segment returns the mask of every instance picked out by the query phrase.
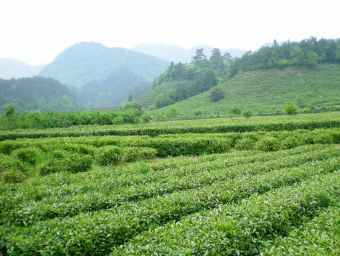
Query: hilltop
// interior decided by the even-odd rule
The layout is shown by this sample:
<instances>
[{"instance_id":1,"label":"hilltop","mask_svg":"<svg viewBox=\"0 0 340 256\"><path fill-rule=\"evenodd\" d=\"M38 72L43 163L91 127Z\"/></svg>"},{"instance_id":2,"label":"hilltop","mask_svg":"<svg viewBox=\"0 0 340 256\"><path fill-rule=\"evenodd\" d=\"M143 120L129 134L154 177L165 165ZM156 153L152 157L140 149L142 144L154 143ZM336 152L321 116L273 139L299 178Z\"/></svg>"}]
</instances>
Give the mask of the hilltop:
<instances>
[{"instance_id":1,"label":"hilltop","mask_svg":"<svg viewBox=\"0 0 340 256\"><path fill-rule=\"evenodd\" d=\"M105 79L121 68L125 68L136 74L141 76L150 81L156 76L167 68L169 64L167 61L148 55L123 48L110 48L98 43L88 42L82 42L74 45L66 49L57 56L54 61L45 67L40 73L41 76L50 77L54 78L67 85L80 88L87 83L96 80Z\"/></svg>"}]
</instances>

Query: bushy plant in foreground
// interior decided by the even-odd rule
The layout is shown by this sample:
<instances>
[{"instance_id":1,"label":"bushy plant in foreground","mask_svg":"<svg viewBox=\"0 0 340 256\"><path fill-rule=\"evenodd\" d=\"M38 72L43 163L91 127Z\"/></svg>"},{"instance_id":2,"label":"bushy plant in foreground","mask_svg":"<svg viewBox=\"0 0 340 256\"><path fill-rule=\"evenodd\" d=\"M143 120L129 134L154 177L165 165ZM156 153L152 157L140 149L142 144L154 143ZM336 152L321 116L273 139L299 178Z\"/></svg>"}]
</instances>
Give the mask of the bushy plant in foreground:
<instances>
[{"instance_id":1,"label":"bushy plant in foreground","mask_svg":"<svg viewBox=\"0 0 340 256\"><path fill-rule=\"evenodd\" d=\"M59 154L58 158L54 158L50 159L44 163L40 170L40 175L46 175L50 174L64 171L73 173L82 172L88 171L91 167L92 162L92 158L90 156L77 154L69 154L65 156L66 155Z\"/></svg>"},{"instance_id":2,"label":"bushy plant in foreground","mask_svg":"<svg viewBox=\"0 0 340 256\"><path fill-rule=\"evenodd\" d=\"M7 155L1 154L0 155L0 173L10 170L15 170L24 171L24 167L22 163L20 161L13 158Z\"/></svg>"},{"instance_id":3,"label":"bushy plant in foreground","mask_svg":"<svg viewBox=\"0 0 340 256\"><path fill-rule=\"evenodd\" d=\"M27 163L31 165L35 165L36 164L39 153L37 149L33 148L21 148L23 149L18 149L13 151L12 154L13 156L23 162Z\"/></svg>"},{"instance_id":4,"label":"bushy plant in foreground","mask_svg":"<svg viewBox=\"0 0 340 256\"><path fill-rule=\"evenodd\" d=\"M113 146L106 146L98 149L95 154L95 158L98 164L102 166L109 165L115 165L122 161L123 157L123 151L121 147Z\"/></svg>"},{"instance_id":5,"label":"bushy plant in foreground","mask_svg":"<svg viewBox=\"0 0 340 256\"><path fill-rule=\"evenodd\" d=\"M19 183L25 180L26 179L26 175L22 172L18 170L11 169L4 172L0 175L2 181L6 183Z\"/></svg>"},{"instance_id":6,"label":"bushy plant in foreground","mask_svg":"<svg viewBox=\"0 0 340 256\"><path fill-rule=\"evenodd\" d=\"M273 137L267 136L258 141L255 146L256 148L257 149L263 151L276 151L280 149L280 142L277 138Z\"/></svg>"}]
</instances>

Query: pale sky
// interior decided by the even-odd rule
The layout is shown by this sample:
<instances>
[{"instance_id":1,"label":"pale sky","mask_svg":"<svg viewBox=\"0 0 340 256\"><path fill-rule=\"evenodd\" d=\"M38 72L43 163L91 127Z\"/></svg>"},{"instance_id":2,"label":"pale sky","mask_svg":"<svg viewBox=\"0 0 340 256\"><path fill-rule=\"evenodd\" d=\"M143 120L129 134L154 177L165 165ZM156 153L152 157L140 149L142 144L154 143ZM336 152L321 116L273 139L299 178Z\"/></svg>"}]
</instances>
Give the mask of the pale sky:
<instances>
[{"instance_id":1,"label":"pale sky","mask_svg":"<svg viewBox=\"0 0 340 256\"><path fill-rule=\"evenodd\" d=\"M132 47L141 43L154 43L173 44L188 48L201 44L206 44L223 49L234 48L253 50L266 43L274 41L299 40L312 36L328 38L340 38L340 0L167 0L0 0L0 58L12 58L24 61L30 64L39 64L51 62L64 48L81 41L90 41L99 42L107 46Z\"/></svg>"}]
</instances>

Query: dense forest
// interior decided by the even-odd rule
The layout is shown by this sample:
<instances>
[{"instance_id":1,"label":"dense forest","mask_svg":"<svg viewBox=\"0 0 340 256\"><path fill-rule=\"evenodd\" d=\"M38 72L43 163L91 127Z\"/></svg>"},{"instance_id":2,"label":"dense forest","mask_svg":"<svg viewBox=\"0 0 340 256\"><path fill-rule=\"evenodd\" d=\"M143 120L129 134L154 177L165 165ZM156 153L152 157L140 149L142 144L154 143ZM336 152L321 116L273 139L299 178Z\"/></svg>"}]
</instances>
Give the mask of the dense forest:
<instances>
[{"instance_id":1,"label":"dense forest","mask_svg":"<svg viewBox=\"0 0 340 256\"><path fill-rule=\"evenodd\" d=\"M271 46L265 46L254 52L248 52L241 57L233 62L232 69L232 73L233 75L240 71L245 71L274 68L281 68L291 66L300 66L313 68L318 64L331 63L336 64L340 64L340 39L335 40L333 39L322 39L318 40L314 37L303 40L299 42L285 42L279 45L275 40Z\"/></svg>"},{"instance_id":2,"label":"dense forest","mask_svg":"<svg viewBox=\"0 0 340 256\"><path fill-rule=\"evenodd\" d=\"M76 109L76 104L67 87L56 80L50 78L38 77L31 77L33 78L10 79L8 80L0 79L0 106L1 110L6 104L15 104L17 111L34 111L38 110L43 111L67 111Z\"/></svg>"}]
</instances>

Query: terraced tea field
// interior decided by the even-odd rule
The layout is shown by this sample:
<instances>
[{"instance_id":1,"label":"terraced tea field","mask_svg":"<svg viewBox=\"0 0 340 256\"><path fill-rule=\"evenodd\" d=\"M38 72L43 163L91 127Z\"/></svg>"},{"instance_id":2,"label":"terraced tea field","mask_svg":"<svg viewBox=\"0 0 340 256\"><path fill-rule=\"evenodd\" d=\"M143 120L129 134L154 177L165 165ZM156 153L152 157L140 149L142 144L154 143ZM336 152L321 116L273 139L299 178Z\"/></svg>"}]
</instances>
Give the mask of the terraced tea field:
<instances>
[{"instance_id":1,"label":"terraced tea field","mask_svg":"<svg viewBox=\"0 0 340 256\"><path fill-rule=\"evenodd\" d=\"M340 113L326 113L292 117L268 117L228 120L222 119L179 121L139 126L74 127L62 129L2 131L0 135L0 255L340 255Z\"/></svg>"}]
</instances>

